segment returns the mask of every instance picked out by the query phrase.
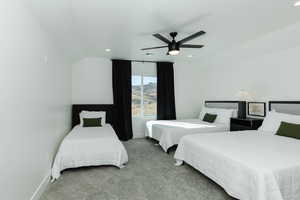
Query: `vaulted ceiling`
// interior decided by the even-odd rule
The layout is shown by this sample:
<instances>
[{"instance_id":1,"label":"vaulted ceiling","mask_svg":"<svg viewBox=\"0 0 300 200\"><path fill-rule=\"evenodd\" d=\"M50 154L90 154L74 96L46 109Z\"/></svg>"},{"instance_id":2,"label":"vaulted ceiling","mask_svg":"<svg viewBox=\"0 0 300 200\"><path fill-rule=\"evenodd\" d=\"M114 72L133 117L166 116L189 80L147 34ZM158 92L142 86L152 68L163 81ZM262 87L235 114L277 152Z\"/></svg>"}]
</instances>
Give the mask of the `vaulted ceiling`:
<instances>
[{"instance_id":1,"label":"vaulted ceiling","mask_svg":"<svg viewBox=\"0 0 300 200\"><path fill-rule=\"evenodd\" d=\"M149 60L199 60L228 50L249 41L254 40L298 22L300 18L300 8L293 7L294 1L288 0L176 0L55 0L26 0L28 6L36 17L40 20L41 26L51 34L68 55L74 59L80 59L86 57L96 56L110 58L138 59ZM179 32L178 40L200 30L205 30L207 34L189 42L195 44L205 44L203 49L183 49L180 55L175 57L166 56L166 49L152 50L154 54L150 57L145 55L141 48L162 45L160 41L151 36L154 33L160 33L167 36L169 32L175 31ZM108 47L112 52L105 52ZM187 57L192 54L192 58Z\"/></svg>"}]
</instances>

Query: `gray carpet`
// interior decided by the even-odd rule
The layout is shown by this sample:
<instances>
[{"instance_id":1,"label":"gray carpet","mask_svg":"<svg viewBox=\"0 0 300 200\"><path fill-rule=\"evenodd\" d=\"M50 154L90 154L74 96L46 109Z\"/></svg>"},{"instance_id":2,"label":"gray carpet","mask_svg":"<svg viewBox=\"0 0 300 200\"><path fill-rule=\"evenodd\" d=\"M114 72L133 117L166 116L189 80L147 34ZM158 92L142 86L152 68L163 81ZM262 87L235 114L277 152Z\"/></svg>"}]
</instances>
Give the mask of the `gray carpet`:
<instances>
[{"instance_id":1,"label":"gray carpet","mask_svg":"<svg viewBox=\"0 0 300 200\"><path fill-rule=\"evenodd\" d=\"M126 168L120 169L108 166L73 169L64 171L60 179L54 183L49 185L41 200L234 200L230 197L219 186L188 165L179 167L175 167L173 157L174 151L169 154L164 153L159 146L155 146L152 141L144 139L136 139L125 143L129 156L129 162Z\"/></svg>"}]
</instances>

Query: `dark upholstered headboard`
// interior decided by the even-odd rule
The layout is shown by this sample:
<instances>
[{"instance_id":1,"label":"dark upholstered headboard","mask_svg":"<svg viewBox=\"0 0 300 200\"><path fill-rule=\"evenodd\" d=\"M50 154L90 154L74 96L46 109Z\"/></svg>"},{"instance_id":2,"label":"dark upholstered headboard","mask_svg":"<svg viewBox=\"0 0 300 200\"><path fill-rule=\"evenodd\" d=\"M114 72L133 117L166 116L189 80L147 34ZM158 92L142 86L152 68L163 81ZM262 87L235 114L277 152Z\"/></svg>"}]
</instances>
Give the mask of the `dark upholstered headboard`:
<instances>
[{"instance_id":1,"label":"dark upholstered headboard","mask_svg":"<svg viewBox=\"0 0 300 200\"><path fill-rule=\"evenodd\" d=\"M218 108L233 109L238 109L238 105L239 101L205 101L205 106L214 108Z\"/></svg>"},{"instance_id":2,"label":"dark upholstered headboard","mask_svg":"<svg viewBox=\"0 0 300 200\"><path fill-rule=\"evenodd\" d=\"M291 114L300 115L300 101L269 101L269 111L274 110L277 112Z\"/></svg>"},{"instance_id":3,"label":"dark upholstered headboard","mask_svg":"<svg viewBox=\"0 0 300 200\"><path fill-rule=\"evenodd\" d=\"M76 105L72 105L72 128L77 125L80 124L80 120L79 115L81 111L105 111L106 113L106 123L108 123L112 125L114 128L114 117L115 109L114 105L108 104L74 104Z\"/></svg>"},{"instance_id":4,"label":"dark upholstered headboard","mask_svg":"<svg viewBox=\"0 0 300 200\"><path fill-rule=\"evenodd\" d=\"M232 109L236 109L238 112L238 117L241 118L245 118L246 116L246 102L244 101L205 101L205 105L206 107L219 108Z\"/></svg>"}]
</instances>

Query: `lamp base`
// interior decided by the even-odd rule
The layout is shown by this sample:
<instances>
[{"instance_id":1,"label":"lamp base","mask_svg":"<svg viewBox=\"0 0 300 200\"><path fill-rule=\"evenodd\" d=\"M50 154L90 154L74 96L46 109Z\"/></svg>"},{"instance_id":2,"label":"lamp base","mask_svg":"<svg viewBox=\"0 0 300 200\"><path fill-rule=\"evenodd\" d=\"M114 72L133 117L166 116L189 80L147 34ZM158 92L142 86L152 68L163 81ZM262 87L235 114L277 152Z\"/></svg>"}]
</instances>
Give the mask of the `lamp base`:
<instances>
[{"instance_id":1,"label":"lamp base","mask_svg":"<svg viewBox=\"0 0 300 200\"><path fill-rule=\"evenodd\" d=\"M238 118L243 119L247 118L246 117L246 101L240 101L238 104Z\"/></svg>"}]
</instances>

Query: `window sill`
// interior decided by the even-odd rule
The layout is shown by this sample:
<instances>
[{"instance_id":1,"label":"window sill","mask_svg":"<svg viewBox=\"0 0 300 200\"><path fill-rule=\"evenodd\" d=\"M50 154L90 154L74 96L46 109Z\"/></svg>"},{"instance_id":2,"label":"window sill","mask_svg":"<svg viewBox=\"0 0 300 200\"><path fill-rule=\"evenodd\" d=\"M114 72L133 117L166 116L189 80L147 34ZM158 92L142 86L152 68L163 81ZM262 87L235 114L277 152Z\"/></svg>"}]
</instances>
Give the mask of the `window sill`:
<instances>
[{"instance_id":1,"label":"window sill","mask_svg":"<svg viewBox=\"0 0 300 200\"><path fill-rule=\"evenodd\" d=\"M157 119L156 116L133 116L133 118L147 120L156 120Z\"/></svg>"}]
</instances>

